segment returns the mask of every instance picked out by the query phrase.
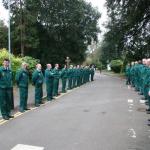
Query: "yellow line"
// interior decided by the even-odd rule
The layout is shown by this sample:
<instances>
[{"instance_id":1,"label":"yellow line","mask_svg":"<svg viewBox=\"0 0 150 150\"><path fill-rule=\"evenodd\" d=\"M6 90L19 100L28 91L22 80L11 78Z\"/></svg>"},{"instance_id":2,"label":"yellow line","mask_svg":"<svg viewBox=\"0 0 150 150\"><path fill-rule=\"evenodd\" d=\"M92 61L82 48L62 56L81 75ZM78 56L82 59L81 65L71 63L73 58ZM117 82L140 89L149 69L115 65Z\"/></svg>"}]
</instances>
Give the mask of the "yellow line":
<instances>
[{"instance_id":1,"label":"yellow line","mask_svg":"<svg viewBox=\"0 0 150 150\"><path fill-rule=\"evenodd\" d=\"M7 120L2 120L4 121L0 123L1 126L3 124L9 121Z\"/></svg>"},{"instance_id":2,"label":"yellow line","mask_svg":"<svg viewBox=\"0 0 150 150\"><path fill-rule=\"evenodd\" d=\"M40 107L31 107L30 110L24 112L24 113L18 112L14 114L14 118L9 119L12 120L24 114L25 112L26 113L39 108ZM79 88L79 87L76 88L69 90L65 93L60 93L62 94L57 97L56 96L54 100L56 100L60 98L69 93L70 93L75 90ZM10 120L6 120L2 119L0 121L0 125L2 125ZM49 103L51 103L51 101L48 101L43 104L40 106L43 106ZM43 99L47 97L45 96L44 96Z\"/></svg>"},{"instance_id":3,"label":"yellow line","mask_svg":"<svg viewBox=\"0 0 150 150\"><path fill-rule=\"evenodd\" d=\"M4 121L4 119L2 119L1 118L0 123Z\"/></svg>"}]
</instances>

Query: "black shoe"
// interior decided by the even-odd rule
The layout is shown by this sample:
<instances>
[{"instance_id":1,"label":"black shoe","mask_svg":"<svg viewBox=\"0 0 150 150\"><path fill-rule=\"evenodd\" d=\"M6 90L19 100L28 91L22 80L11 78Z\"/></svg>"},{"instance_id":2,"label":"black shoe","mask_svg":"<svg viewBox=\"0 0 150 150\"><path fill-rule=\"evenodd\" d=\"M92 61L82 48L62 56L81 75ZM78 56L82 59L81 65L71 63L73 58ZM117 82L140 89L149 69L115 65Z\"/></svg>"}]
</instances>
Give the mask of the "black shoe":
<instances>
[{"instance_id":1,"label":"black shoe","mask_svg":"<svg viewBox=\"0 0 150 150\"><path fill-rule=\"evenodd\" d=\"M4 121L5 120L9 120L9 117L7 116L3 116Z\"/></svg>"},{"instance_id":2,"label":"black shoe","mask_svg":"<svg viewBox=\"0 0 150 150\"><path fill-rule=\"evenodd\" d=\"M150 119L147 120L150 121Z\"/></svg>"},{"instance_id":3,"label":"black shoe","mask_svg":"<svg viewBox=\"0 0 150 150\"><path fill-rule=\"evenodd\" d=\"M146 100L146 98L144 97L140 98L143 100Z\"/></svg>"},{"instance_id":4,"label":"black shoe","mask_svg":"<svg viewBox=\"0 0 150 150\"><path fill-rule=\"evenodd\" d=\"M39 104L35 104L35 107L39 107L40 105Z\"/></svg>"},{"instance_id":5,"label":"black shoe","mask_svg":"<svg viewBox=\"0 0 150 150\"><path fill-rule=\"evenodd\" d=\"M22 113L26 111L22 108L20 108L19 111L20 112Z\"/></svg>"},{"instance_id":6,"label":"black shoe","mask_svg":"<svg viewBox=\"0 0 150 150\"><path fill-rule=\"evenodd\" d=\"M15 117L11 115L7 116L10 118L14 118Z\"/></svg>"},{"instance_id":7,"label":"black shoe","mask_svg":"<svg viewBox=\"0 0 150 150\"><path fill-rule=\"evenodd\" d=\"M40 104L44 104L44 102L40 102Z\"/></svg>"},{"instance_id":8,"label":"black shoe","mask_svg":"<svg viewBox=\"0 0 150 150\"><path fill-rule=\"evenodd\" d=\"M149 108L147 109L146 110L146 111L150 111L150 108Z\"/></svg>"},{"instance_id":9,"label":"black shoe","mask_svg":"<svg viewBox=\"0 0 150 150\"><path fill-rule=\"evenodd\" d=\"M145 112L148 114L150 114L150 111Z\"/></svg>"},{"instance_id":10,"label":"black shoe","mask_svg":"<svg viewBox=\"0 0 150 150\"><path fill-rule=\"evenodd\" d=\"M138 95L142 95L144 94L140 92L139 94L138 92Z\"/></svg>"},{"instance_id":11,"label":"black shoe","mask_svg":"<svg viewBox=\"0 0 150 150\"><path fill-rule=\"evenodd\" d=\"M27 111L32 109L26 108L25 110Z\"/></svg>"}]
</instances>

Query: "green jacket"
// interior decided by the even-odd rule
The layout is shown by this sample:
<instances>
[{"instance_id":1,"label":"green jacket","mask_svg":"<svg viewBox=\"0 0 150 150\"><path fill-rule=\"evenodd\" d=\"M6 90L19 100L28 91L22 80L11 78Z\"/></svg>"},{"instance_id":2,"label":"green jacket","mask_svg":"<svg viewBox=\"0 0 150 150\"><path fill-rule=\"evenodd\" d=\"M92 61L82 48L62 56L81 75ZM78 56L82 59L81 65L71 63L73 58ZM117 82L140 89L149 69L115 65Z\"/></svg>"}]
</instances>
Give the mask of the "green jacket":
<instances>
[{"instance_id":1,"label":"green jacket","mask_svg":"<svg viewBox=\"0 0 150 150\"><path fill-rule=\"evenodd\" d=\"M61 78L67 78L68 76L68 70L64 68L63 68L61 72Z\"/></svg>"},{"instance_id":2,"label":"green jacket","mask_svg":"<svg viewBox=\"0 0 150 150\"><path fill-rule=\"evenodd\" d=\"M70 68L68 70L68 78L72 78L73 76L73 70L74 69Z\"/></svg>"},{"instance_id":3,"label":"green jacket","mask_svg":"<svg viewBox=\"0 0 150 150\"><path fill-rule=\"evenodd\" d=\"M53 71L54 80L55 79L59 79L61 74L59 70L59 69L54 68Z\"/></svg>"},{"instance_id":4,"label":"green jacket","mask_svg":"<svg viewBox=\"0 0 150 150\"><path fill-rule=\"evenodd\" d=\"M0 88L12 88L13 86L13 82L12 81L13 77L12 72L9 68L7 69L3 68L5 67L0 67Z\"/></svg>"},{"instance_id":5,"label":"green jacket","mask_svg":"<svg viewBox=\"0 0 150 150\"><path fill-rule=\"evenodd\" d=\"M18 86L21 87L28 87L29 81L29 74L27 70L22 69L18 70L18 71L16 75L16 81Z\"/></svg>"},{"instance_id":6,"label":"green jacket","mask_svg":"<svg viewBox=\"0 0 150 150\"><path fill-rule=\"evenodd\" d=\"M48 70L50 69L46 69L45 72L45 80L46 84L53 83L54 75L53 70L52 69Z\"/></svg>"},{"instance_id":7,"label":"green jacket","mask_svg":"<svg viewBox=\"0 0 150 150\"><path fill-rule=\"evenodd\" d=\"M93 75L94 75L95 71L94 68L91 68L90 70L90 74Z\"/></svg>"},{"instance_id":8,"label":"green jacket","mask_svg":"<svg viewBox=\"0 0 150 150\"><path fill-rule=\"evenodd\" d=\"M44 77L42 71L36 70L35 70L32 75L32 81L33 85L35 85L37 87L42 85L44 81Z\"/></svg>"}]
</instances>

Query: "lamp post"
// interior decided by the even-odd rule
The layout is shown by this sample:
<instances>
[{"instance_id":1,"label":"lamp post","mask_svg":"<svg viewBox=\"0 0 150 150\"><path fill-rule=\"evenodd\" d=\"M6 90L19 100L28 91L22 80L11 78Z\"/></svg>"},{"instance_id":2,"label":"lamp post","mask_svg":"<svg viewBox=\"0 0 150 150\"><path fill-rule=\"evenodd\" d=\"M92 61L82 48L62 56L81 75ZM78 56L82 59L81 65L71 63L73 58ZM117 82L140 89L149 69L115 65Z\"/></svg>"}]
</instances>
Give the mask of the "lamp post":
<instances>
[{"instance_id":1,"label":"lamp post","mask_svg":"<svg viewBox=\"0 0 150 150\"><path fill-rule=\"evenodd\" d=\"M8 0L8 46L9 54L10 66L11 68L11 59L10 61L11 55L11 41L10 37L11 39L10 30L10 0Z\"/></svg>"}]
</instances>

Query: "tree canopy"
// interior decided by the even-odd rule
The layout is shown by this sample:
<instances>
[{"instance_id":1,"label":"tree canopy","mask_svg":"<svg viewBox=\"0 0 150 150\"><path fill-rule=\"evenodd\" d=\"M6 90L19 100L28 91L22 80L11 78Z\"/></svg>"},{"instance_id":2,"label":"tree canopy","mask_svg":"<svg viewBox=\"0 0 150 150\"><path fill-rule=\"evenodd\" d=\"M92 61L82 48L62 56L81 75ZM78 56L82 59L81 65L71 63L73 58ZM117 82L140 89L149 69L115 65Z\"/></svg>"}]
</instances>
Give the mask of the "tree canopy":
<instances>
[{"instance_id":1,"label":"tree canopy","mask_svg":"<svg viewBox=\"0 0 150 150\"><path fill-rule=\"evenodd\" d=\"M109 60L121 58L125 59L127 61L138 60L144 58L150 57L150 1L148 0L106 0L107 11L108 13L109 19L107 23L106 24L107 32L105 33L103 42L101 46L102 53L101 57L102 61L106 63L107 60Z\"/></svg>"},{"instance_id":2,"label":"tree canopy","mask_svg":"<svg viewBox=\"0 0 150 150\"><path fill-rule=\"evenodd\" d=\"M11 23L12 45L13 53L23 55L21 56L28 55L40 59L42 63L48 62L53 63L64 63L65 57L69 56L73 62L78 63L82 62L84 60L87 47L91 42L92 40L97 41L97 36L100 31L98 25L98 21L101 16L97 9L93 8L90 3L88 3L83 0L35 0L37 1L29 0L11 0ZM3 0L4 5L7 9L7 0Z\"/></svg>"}]
</instances>

